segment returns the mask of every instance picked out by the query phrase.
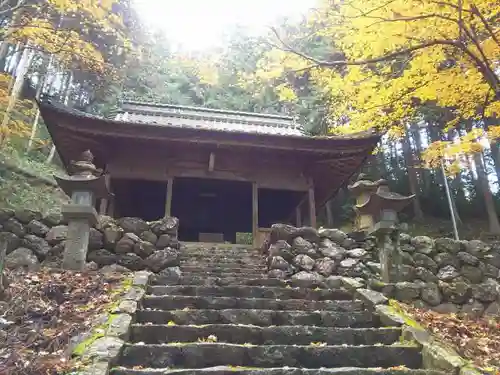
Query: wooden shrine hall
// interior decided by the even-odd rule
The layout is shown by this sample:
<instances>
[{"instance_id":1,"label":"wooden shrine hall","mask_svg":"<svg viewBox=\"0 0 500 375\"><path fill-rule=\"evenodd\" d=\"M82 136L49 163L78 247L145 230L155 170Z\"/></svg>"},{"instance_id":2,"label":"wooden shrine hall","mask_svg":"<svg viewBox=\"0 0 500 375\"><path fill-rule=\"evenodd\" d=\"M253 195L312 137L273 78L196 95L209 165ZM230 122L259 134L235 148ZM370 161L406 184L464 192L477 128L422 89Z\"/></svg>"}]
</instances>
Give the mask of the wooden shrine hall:
<instances>
[{"instance_id":1,"label":"wooden shrine hall","mask_svg":"<svg viewBox=\"0 0 500 375\"><path fill-rule=\"evenodd\" d=\"M134 216L150 221L165 216L176 216L180 219L179 239L185 241L220 242L235 242L236 233L252 233L255 245L260 243L273 223L286 222L299 226L307 224L316 227L316 213L361 167L380 139L380 135L369 133L345 136L311 137L290 117L181 106L133 102L125 102L112 120L94 116L46 102L40 104L41 113L61 159L66 168L86 149L94 153L96 166L104 170L114 197L97 203L99 212L115 217Z\"/></svg>"}]
</instances>

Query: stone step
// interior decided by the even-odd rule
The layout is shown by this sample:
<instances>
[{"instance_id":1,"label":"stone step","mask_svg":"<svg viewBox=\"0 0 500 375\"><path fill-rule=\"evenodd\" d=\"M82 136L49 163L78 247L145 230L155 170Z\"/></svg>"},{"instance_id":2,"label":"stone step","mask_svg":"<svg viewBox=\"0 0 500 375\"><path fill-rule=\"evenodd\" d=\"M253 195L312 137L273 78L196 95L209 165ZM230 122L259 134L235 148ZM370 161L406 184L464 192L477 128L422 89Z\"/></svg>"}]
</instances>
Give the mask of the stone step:
<instances>
[{"instance_id":1,"label":"stone step","mask_svg":"<svg viewBox=\"0 0 500 375\"><path fill-rule=\"evenodd\" d=\"M262 270L266 268L266 264L260 259L255 259L243 260L239 259L219 258L220 259L214 258L207 259L199 258L190 258L180 257L180 263L184 265L191 266L203 266L205 265L219 267L224 267L239 268L243 266L250 267L258 268Z\"/></svg>"},{"instance_id":2,"label":"stone step","mask_svg":"<svg viewBox=\"0 0 500 375\"><path fill-rule=\"evenodd\" d=\"M180 267L183 272L190 273L200 273L223 274L262 274L265 272L265 268L248 266L231 267L221 266L200 265L192 266L181 263Z\"/></svg>"},{"instance_id":3,"label":"stone step","mask_svg":"<svg viewBox=\"0 0 500 375\"><path fill-rule=\"evenodd\" d=\"M126 344L123 349L119 364L128 367L139 366L155 368L175 367L180 368L199 368L224 365L256 367L270 367L287 366L311 368L356 366L357 367L382 367L405 366L409 368L420 368L422 363L421 356L418 347L398 345L387 346L381 345L353 346L328 346L268 345L258 346L214 343L182 343L178 344Z\"/></svg>"},{"instance_id":4,"label":"stone step","mask_svg":"<svg viewBox=\"0 0 500 375\"><path fill-rule=\"evenodd\" d=\"M254 248L250 246L241 246L232 244L215 244L207 246L192 246L181 243L182 250L189 252L193 251L208 252L234 252L247 253L245 252L252 253L260 253L260 250Z\"/></svg>"},{"instance_id":5,"label":"stone step","mask_svg":"<svg viewBox=\"0 0 500 375\"><path fill-rule=\"evenodd\" d=\"M363 310L363 303L360 301L315 301L300 299L282 300L263 298L246 298L224 297L200 296L145 296L142 302L143 307L148 308L164 310L173 310L186 308L199 309L255 309L278 310L300 310L309 311L320 310L341 311L348 312Z\"/></svg>"},{"instance_id":6,"label":"stone step","mask_svg":"<svg viewBox=\"0 0 500 375\"><path fill-rule=\"evenodd\" d=\"M254 368L230 366L220 366L216 367L197 369L134 369L122 367L116 367L111 371L110 375L167 375L171 374L176 375L225 375L229 374L240 375L447 375L441 372L430 370L421 370L401 368L359 368L351 367L324 369L296 368L292 367L282 368Z\"/></svg>"},{"instance_id":7,"label":"stone step","mask_svg":"<svg viewBox=\"0 0 500 375\"><path fill-rule=\"evenodd\" d=\"M136 319L136 323L146 324L150 323L155 324L165 324L172 322L178 325L187 325L192 324L196 325L217 324L246 324L265 327L270 326L296 325L330 327L344 327L361 328L376 327L380 325L379 318L375 315L366 310L362 311L348 312L322 311L274 310L217 309L219 310L209 309L204 310L200 309L170 310L171 311L154 310L143 310L137 310Z\"/></svg>"},{"instance_id":8,"label":"stone step","mask_svg":"<svg viewBox=\"0 0 500 375\"><path fill-rule=\"evenodd\" d=\"M185 270L181 267L182 274L186 276L214 277L228 277L226 278L232 277L246 279L259 279L268 276L262 272L252 271L247 271L243 270L240 272L230 272L220 271L204 272L200 270L198 271L193 271Z\"/></svg>"},{"instance_id":9,"label":"stone step","mask_svg":"<svg viewBox=\"0 0 500 375\"><path fill-rule=\"evenodd\" d=\"M351 300L353 295L344 289L325 289L317 290L305 288L294 288L255 286L204 286L190 285L188 286L152 286L148 288L148 293L155 295L173 295L196 296L210 296L233 297L260 298L287 299L327 300Z\"/></svg>"},{"instance_id":10,"label":"stone step","mask_svg":"<svg viewBox=\"0 0 500 375\"><path fill-rule=\"evenodd\" d=\"M199 261L201 262L184 261L180 261L180 267L184 269L189 268L207 268L212 270L218 268L229 270L238 269L244 269L253 272L265 273L267 268L266 265L253 263L251 264L236 263L216 262L207 262Z\"/></svg>"},{"instance_id":11,"label":"stone step","mask_svg":"<svg viewBox=\"0 0 500 375\"><path fill-rule=\"evenodd\" d=\"M369 345L380 344L389 345L398 341L402 330L398 328L366 328L362 329L307 326L286 326L262 327L250 325L216 324L203 326L181 325L174 326L162 325L133 325L131 331L131 342L142 342L148 344L160 344L176 342L195 342L206 339L210 336L215 336L218 343L229 343L263 345L309 345L313 343L323 343L329 345Z\"/></svg>"},{"instance_id":12,"label":"stone step","mask_svg":"<svg viewBox=\"0 0 500 375\"><path fill-rule=\"evenodd\" d=\"M200 265L207 264L237 264L257 266L261 265L265 266L266 262L263 258L252 258L230 257L211 257L207 258L186 256L179 257L181 263L188 263L186 262L195 263Z\"/></svg>"},{"instance_id":13,"label":"stone step","mask_svg":"<svg viewBox=\"0 0 500 375\"><path fill-rule=\"evenodd\" d=\"M200 257L205 258L215 257L216 258L221 257L225 257L233 259L250 258L259 259L261 260L265 258L261 253L253 251L249 252L241 251L243 252L237 251L218 251L212 250L208 251L202 250L204 251L196 250L187 250L181 249L180 251L182 256L196 258Z\"/></svg>"},{"instance_id":14,"label":"stone step","mask_svg":"<svg viewBox=\"0 0 500 375\"><path fill-rule=\"evenodd\" d=\"M217 254L206 252L197 252L197 253L190 251L185 251L181 250L180 253L181 259L233 259L237 261L240 260L257 260L261 261L261 262L265 260L265 255L258 253L247 254L222 252L223 253L215 253Z\"/></svg>"},{"instance_id":15,"label":"stone step","mask_svg":"<svg viewBox=\"0 0 500 375\"><path fill-rule=\"evenodd\" d=\"M261 275L255 278L243 276L242 275L227 277L213 277L188 274L183 273L181 277L177 280L162 279L159 276L156 281L153 281L154 285L193 285L216 286L229 286L236 285L259 286L280 286L285 287L289 285L293 287L298 286L296 287L317 288L315 287L325 288L326 287L325 283L305 280L284 280L273 278L263 278Z\"/></svg>"}]
</instances>

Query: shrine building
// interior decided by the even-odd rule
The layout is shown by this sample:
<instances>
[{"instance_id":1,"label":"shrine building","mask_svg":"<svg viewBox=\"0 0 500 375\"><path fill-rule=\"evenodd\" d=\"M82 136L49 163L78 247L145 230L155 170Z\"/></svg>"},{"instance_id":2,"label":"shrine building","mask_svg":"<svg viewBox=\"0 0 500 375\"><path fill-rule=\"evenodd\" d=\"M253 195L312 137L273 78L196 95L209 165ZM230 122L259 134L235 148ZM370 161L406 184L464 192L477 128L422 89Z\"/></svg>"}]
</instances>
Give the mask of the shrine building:
<instances>
[{"instance_id":1,"label":"shrine building","mask_svg":"<svg viewBox=\"0 0 500 375\"><path fill-rule=\"evenodd\" d=\"M361 167L378 143L381 136L372 132L346 136L307 136L300 125L291 117L182 106L132 102L124 102L114 119L101 118L51 103L39 103L42 116L64 166L68 169L72 160L76 160L83 151L90 150L95 157L95 165L104 170L113 198L96 202L98 213L117 217L134 216L150 221L166 216L176 216L180 219L179 239L184 241L221 242L235 242L236 233L252 233L255 245L260 243L273 223L286 222L299 226L306 224L316 227L316 213Z\"/></svg>"}]
</instances>

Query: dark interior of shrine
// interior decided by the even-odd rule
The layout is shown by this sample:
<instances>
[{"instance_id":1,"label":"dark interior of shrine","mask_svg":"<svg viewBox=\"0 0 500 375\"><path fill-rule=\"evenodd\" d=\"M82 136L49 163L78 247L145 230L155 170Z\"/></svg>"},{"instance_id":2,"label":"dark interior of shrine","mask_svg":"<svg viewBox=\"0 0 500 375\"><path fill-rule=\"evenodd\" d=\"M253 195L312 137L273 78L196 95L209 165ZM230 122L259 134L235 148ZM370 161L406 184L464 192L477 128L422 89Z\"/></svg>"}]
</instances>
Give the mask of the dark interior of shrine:
<instances>
[{"instance_id":1,"label":"dark interior of shrine","mask_svg":"<svg viewBox=\"0 0 500 375\"><path fill-rule=\"evenodd\" d=\"M114 217L139 217L147 221L152 221L164 217L166 201L166 182L160 181L134 180L128 179L112 179L111 184L114 195Z\"/></svg>"},{"instance_id":2,"label":"dark interior of shrine","mask_svg":"<svg viewBox=\"0 0 500 375\"><path fill-rule=\"evenodd\" d=\"M260 188L258 197L259 227L266 228L270 228L272 224L280 223L295 224L295 209L305 195L305 192L301 192L286 190Z\"/></svg>"},{"instance_id":3,"label":"dark interior of shrine","mask_svg":"<svg viewBox=\"0 0 500 375\"><path fill-rule=\"evenodd\" d=\"M252 193L251 184L244 182L194 178L175 178L173 186L172 215L178 217L180 222L179 233L179 239L183 241L199 241L199 233L219 233L224 235L224 241L234 243L236 239L236 232L252 232Z\"/></svg>"},{"instance_id":4,"label":"dark interior of shrine","mask_svg":"<svg viewBox=\"0 0 500 375\"><path fill-rule=\"evenodd\" d=\"M236 233L252 233L252 184L247 182L194 178L175 178L173 185L171 214L180 219L179 240L197 242L201 233L222 234L225 242L236 243ZM155 220L164 216L167 192L167 182L136 180L113 179L112 186L115 197L115 217L122 217L126 216L139 217L148 221ZM258 227L269 228L273 223L284 222L289 218L305 193L284 190L259 188L258 197Z\"/></svg>"}]
</instances>

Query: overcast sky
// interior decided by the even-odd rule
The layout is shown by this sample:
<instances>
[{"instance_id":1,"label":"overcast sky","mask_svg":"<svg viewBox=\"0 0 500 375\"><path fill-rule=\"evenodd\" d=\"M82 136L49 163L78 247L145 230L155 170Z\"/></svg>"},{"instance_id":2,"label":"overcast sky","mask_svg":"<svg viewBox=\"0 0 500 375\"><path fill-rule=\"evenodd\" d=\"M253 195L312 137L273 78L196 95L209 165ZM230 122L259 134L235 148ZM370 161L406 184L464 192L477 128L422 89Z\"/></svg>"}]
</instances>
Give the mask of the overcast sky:
<instances>
[{"instance_id":1,"label":"overcast sky","mask_svg":"<svg viewBox=\"0 0 500 375\"><path fill-rule=\"evenodd\" d=\"M161 28L172 42L179 45L188 50L201 50L220 45L225 31L230 30L232 26L241 25L251 28L257 32L274 23L278 18L285 17L293 18L299 17L315 4L316 0L134 0L142 18L153 26Z\"/></svg>"}]
</instances>

